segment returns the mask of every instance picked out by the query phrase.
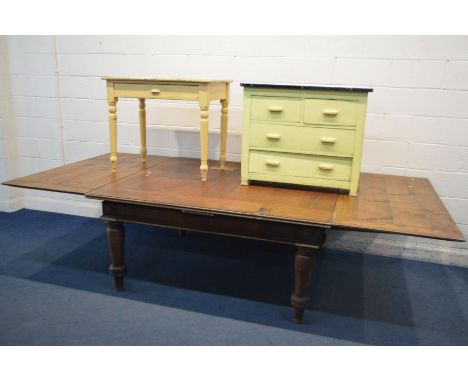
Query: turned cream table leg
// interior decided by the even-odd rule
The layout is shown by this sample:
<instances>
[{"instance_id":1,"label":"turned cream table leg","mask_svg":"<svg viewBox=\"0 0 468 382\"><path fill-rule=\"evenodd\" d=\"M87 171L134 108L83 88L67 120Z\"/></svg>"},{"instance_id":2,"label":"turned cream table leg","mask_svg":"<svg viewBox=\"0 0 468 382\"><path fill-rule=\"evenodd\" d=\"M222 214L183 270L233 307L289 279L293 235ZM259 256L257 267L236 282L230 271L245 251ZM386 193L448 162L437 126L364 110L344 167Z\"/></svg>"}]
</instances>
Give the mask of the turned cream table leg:
<instances>
[{"instance_id":1,"label":"turned cream table leg","mask_svg":"<svg viewBox=\"0 0 468 382\"><path fill-rule=\"evenodd\" d=\"M201 162L200 169L202 181L207 181L208 165L208 161L207 163L208 155L208 127L209 107L206 103L205 105L200 104L200 110L201 108L200 117L200 148Z\"/></svg>"},{"instance_id":2,"label":"turned cream table leg","mask_svg":"<svg viewBox=\"0 0 468 382\"><path fill-rule=\"evenodd\" d=\"M221 121L220 144L220 168L223 169L225 165L226 159L226 150L227 138L228 116L228 99L220 100L221 104Z\"/></svg>"},{"instance_id":3,"label":"turned cream table leg","mask_svg":"<svg viewBox=\"0 0 468 382\"><path fill-rule=\"evenodd\" d=\"M112 172L116 172L117 158L117 106L118 97L108 98L108 118L109 124L110 144L110 148L111 152L110 159L112 167Z\"/></svg>"},{"instance_id":4,"label":"turned cream table leg","mask_svg":"<svg viewBox=\"0 0 468 382\"><path fill-rule=\"evenodd\" d=\"M147 159L146 135L146 118L145 99L143 98L139 98L139 113L140 131L141 153L141 159L143 163L146 163Z\"/></svg>"}]
</instances>

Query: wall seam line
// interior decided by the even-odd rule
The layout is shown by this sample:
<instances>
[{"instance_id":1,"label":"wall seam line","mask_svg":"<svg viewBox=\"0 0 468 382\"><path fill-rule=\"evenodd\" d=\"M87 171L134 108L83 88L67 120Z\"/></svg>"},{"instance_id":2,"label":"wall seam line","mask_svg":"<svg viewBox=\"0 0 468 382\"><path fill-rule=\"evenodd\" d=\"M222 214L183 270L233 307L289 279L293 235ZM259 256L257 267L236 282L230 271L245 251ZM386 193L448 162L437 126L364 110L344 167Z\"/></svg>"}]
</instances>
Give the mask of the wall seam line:
<instances>
[{"instance_id":1,"label":"wall seam line","mask_svg":"<svg viewBox=\"0 0 468 382\"><path fill-rule=\"evenodd\" d=\"M63 165L65 165L65 155L64 140L63 127L62 108L60 92L59 79L58 59L57 50L57 46L56 35L52 36L53 40L54 56L55 74L54 79L55 77L55 84L57 99L56 106L57 104L58 129L60 153L60 159Z\"/></svg>"}]
</instances>

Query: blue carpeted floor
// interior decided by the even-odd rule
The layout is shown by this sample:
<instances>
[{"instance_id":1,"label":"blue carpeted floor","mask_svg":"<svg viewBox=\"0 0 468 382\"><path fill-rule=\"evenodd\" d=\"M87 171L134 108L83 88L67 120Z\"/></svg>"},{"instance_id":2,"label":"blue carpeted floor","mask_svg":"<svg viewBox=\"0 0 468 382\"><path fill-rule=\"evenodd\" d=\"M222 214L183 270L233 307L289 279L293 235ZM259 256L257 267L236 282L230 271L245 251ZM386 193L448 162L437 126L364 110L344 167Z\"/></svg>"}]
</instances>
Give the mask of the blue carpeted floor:
<instances>
[{"instance_id":1,"label":"blue carpeted floor","mask_svg":"<svg viewBox=\"0 0 468 382\"><path fill-rule=\"evenodd\" d=\"M313 304L306 312L304 325L293 325L289 298L293 282L293 247L249 240L193 233L181 238L177 231L133 224L126 224L126 260L129 270L126 280L126 292L114 292L111 278L107 273L109 262L104 224L101 220L26 210L10 214L0 212L0 345L333 345L362 344L385 345L468 345L468 269L344 252L323 251L311 287Z\"/></svg>"}]
</instances>

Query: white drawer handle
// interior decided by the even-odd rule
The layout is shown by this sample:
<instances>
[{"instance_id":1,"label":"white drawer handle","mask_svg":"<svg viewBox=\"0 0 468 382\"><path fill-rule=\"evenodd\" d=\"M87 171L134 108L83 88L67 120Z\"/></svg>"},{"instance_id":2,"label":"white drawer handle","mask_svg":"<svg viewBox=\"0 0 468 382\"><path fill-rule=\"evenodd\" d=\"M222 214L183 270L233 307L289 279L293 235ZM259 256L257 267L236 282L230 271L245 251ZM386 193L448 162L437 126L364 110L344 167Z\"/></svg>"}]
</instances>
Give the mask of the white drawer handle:
<instances>
[{"instance_id":1,"label":"white drawer handle","mask_svg":"<svg viewBox=\"0 0 468 382\"><path fill-rule=\"evenodd\" d=\"M338 110L334 109L324 109L323 112L324 115L335 116L338 114Z\"/></svg>"},{"instance_id":2,"label":"white drawer handle","mask_svg":"<svg viewBox=\"0 0 468 382\"><path fill-rule=\"evenodd\" d=\"M323 164L319 164L318 167L321 170L329 171L333 170L333 167L335 167L331 164L321 163Z\"/></svg>"},{"instance_id":3,"label":"white drawer handle","mask_svg":"<svg viewBox=\"0 0 468 382\"><path fill-rule=\"evenodd\" d=\"M283 107L281 106L277 106L271 105L273 106L269 106L268 109L271 112L281 112L283 111Z\"/></svg>"},{"instance_id":4,"label":"white drawer handle","mask_svg":"<svg viewBox=\"0 0 468 382\"><path fill-rule=\"evenodd\" d=\"M321 140L322 143L333 144L336 142L336 138L334 137L322 137Z\"/></svg>"},{"instance_id":5,"label":"white drawer handle","mask_svg":"<svg viewBox=\"0 0 468 382\"><path fill-rule=\"evenodd\" d=\"M280 162L276 160L266 160L266 164L269 166L278 167L280 164Z\"/></svg>"},{"instance_id":6,"label":"white drawer handle","mask_svg":"<svg viewBox=\"0 0 468 382\"><path fill-rule=\"evenodd\" d=\"M153 95L158 95L160 94L160 90L158 89L152 89L151 92Z\"/></svg>"},{"instance_id":7,"label":"white drawer handle","mask_svg":"<svg viewBox=\"0 0 468 382\"><path fill-rule=\"evenodd\" d=\"M266 139L275 140L279 140L281 139L281 135L280 134L272 133L267 133L266 137L268 138Z\"/></svg>"}]
</instances>

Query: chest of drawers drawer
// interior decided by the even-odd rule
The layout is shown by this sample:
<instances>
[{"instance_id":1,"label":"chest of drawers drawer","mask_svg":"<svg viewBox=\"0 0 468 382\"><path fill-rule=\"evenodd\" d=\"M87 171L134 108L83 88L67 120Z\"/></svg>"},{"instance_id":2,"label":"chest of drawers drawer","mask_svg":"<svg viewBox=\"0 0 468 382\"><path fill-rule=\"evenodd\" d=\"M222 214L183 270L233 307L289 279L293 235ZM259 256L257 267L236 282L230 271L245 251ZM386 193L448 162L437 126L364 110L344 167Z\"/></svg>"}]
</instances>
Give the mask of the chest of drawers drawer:
<instances>
[{"instance_id":1,"label":"chest of drawers drawer","mask_svg":"<svg viewBox=\"0 0 468 382\"><path fill-rule=\"evenodd\" d=\"M198 100L198 86L194 85L184 85L170 84L154 83L150 84L134 83L117 83L114 87L115 95L119 97L146 98L144 99L158 99L191 100L189 99Z\"/></svg>"},{"instance_id":2,"label":"chest of drawers drawer","mask_svg":"<svg viewBox=\"0 0 468 382\"><path fill-rule=\"evenodd\" d=\"M301 105L302 99L300 98L265 97L252 97L251 104L251 113L250 118L254 121L300 122L301 118Z\"/></svg>"},{"instance_id":3,"label":"chest of drawers drawer","mask_svg":"<svg viewBox=\"0 0 468 382\"><path fill-rule=\"evenodd\" d=\"M351 126L355 126L357 122L357 117L358 107L357 102L349 101L322 99L304 99L304 108L303 119L305 124L332 125Z\"/></svg>"},{"instance_id":4,"label":"chest of drawers drawer","mask_svg":"<svg viewBox=\"0 0 468 382\"><path fill-rule=\"evenodd\" d=\"M305 177L321 179L329 179L350 181L352 159L344 158L327 157L310 155L298 155L283 153L260 151L253 150L250 154L249 171L255 173L266 173L299 177Z\"/></svg>"},{"instance_id":5,"label":"chest of drawers drawer","mask_svg":"<svg viewBox=\"0 0 468 382\"><path fill-rule=\"evenodd\" d=\"M308 126L298 126L267 124L252 123L250 127L250 147L254 149L262 149L289 152L346 156L351 157L354 151L354 141L355 131L342 129L330 128L316 128Z\"/></svg>"}]
</instances>

